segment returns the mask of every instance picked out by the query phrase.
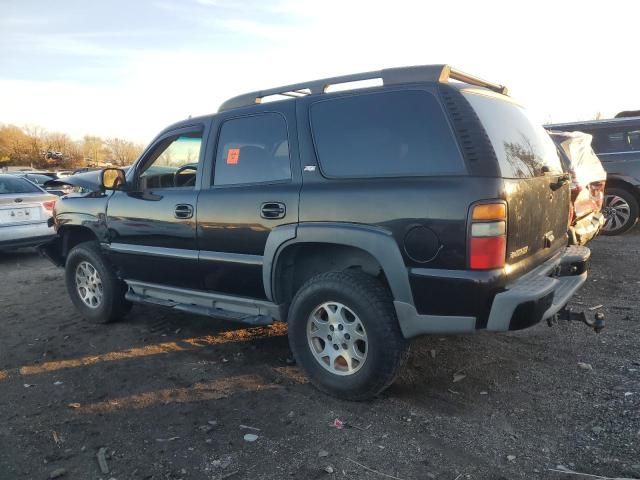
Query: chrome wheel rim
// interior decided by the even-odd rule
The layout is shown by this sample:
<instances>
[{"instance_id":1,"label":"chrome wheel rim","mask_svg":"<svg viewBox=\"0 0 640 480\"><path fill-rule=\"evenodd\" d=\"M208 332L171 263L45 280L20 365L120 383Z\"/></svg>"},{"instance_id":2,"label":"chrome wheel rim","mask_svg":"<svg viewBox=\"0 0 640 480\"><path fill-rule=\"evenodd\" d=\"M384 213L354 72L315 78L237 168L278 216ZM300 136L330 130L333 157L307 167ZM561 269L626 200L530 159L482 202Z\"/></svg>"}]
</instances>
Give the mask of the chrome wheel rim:
<instances>
[{"instance_id":1,"label":"chrome wheel rim","mask_svg":"<svg viewBox=\"0 0 640 480\"><path fill-rule=\"evenodd\" d=\"M367 334L363 324L357 315L353 311L343 304L338 302L327 302L320 305L313 310L307 321L307 337L309 347L316 361L326 370L336 375L345 376L354 374L362 368L366 361L368 349L368 343Z\"/></svg>"},{"instance_id":2,"label":"chrome wheel rim","mask_svg":"<svg viewBox=\"0 0 640 480\"><path fill-rule=\"evenodd\" d=\"M606 220L603 229L609 231L614 231L620 229L629 221L631 213L630 210L630 206L622 197L615 195L604 195L604 206L602 211Z\"/></svg>"},{"instance_id":3,"label":"chrome wheel rim","mask_svg":"<svg viewBox=\"0 0 640 480\"><path fill-rule=\"evenodd\" d=\"M103 298L103 287L101 278L98 272L92 264L86 261L80 262L76 268L75 277L76 289L79 296L83 303L89 307L95 309L101 306Z\"/></svg>"}]
</instances>

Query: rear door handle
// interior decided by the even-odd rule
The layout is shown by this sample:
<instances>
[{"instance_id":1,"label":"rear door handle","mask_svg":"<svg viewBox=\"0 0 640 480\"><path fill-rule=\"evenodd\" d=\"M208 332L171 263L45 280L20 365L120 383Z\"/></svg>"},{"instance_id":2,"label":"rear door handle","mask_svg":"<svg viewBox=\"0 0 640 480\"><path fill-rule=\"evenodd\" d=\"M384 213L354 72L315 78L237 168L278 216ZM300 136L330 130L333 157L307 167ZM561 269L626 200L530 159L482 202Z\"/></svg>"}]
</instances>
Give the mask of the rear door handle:
<instances>
[{"instance_id":1,"label":"rear door handle","mask_svg":"<svg viewBox=\"0 0 640 480\"><path fill-rule=\"evenodd\" d=\"M571 181L571 175L569 174L563 174L558 178L556 182L550 184L550 188L554 191L557 190L563 186Z\"/></svg>"},{"instance_id":2,"label":"rear door handle","mask_svg":"<svg viewBox=\"0 0 640 480\"><path fill-rule=\"evenodd\" d=\"M286 207L284 203L278 202L268 202L261 205L260 213L262 218L269 219L280 219L285 217L286 213Z\"/></svg>"},{"instance_id":3,"label":"rear door handle","mask_svg":"<svg viewBox=\"0 0 640 480\"><path fill-rule=\"evenodd\" d=\"M174 214L175 218L182 219L189 219L193 217L194 209L192 205L186 204L178 204L175 208Z\"/></svg>"}]
</instances>

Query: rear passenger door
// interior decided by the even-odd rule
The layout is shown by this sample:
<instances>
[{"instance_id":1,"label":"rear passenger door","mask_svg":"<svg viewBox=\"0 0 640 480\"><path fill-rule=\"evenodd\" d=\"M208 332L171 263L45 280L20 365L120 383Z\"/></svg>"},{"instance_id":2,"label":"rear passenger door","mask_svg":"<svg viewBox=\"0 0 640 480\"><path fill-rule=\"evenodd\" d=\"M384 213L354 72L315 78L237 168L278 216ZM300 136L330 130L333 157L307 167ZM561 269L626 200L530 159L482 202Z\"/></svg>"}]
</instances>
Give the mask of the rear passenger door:
<instances>
[{"instance_id":1,"label":"rear passenger door","mask_svg":"<svg viewBox=\"0 0 640 480\"><path fill-rule=\"evenodd\" d=\"M266 298L262 277L263 258L267 237L274 228L284 225L297 223L300 182L295 114L295 101L287 101L223 113L215 118L212 131L216 133L207 151L207 167L197 206L197 237L199 252L199 267L205 290L263 299Z\"/></svg>"}]
</instances>

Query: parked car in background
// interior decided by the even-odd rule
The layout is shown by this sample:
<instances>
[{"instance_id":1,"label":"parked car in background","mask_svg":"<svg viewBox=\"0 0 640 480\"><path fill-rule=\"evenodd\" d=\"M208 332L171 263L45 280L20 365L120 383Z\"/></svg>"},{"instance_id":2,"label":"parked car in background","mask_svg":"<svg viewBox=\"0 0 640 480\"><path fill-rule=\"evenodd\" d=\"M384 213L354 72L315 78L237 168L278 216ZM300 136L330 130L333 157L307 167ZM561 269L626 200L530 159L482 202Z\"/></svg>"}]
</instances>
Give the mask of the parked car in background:
<instances>
[{"instance_id":1,"label":"parked car in background","mask_svg":"<svg viewBox=\"0 0 640 480\"><path fill-rule=\"evenodd\" d=\"M57 264L65 266L68 291L75 306L88 321L106 323L123 317L133 301L254 325L266 325L275 320L287 321L290 346L299 364L319 389L346 399L359 400L378 394L393 382L407 356L408 340L421 335L520 330L557 315L587 279L590 249L567 245L571 177L564 172L554 143L526 109L507 95L507 88L442 65L390 69L319 80L241 95L225 102L216 114L184 120L165 129L127 172L117 168L71 176L67 181L90 188L95 194L62 196L56 208L57 238L40 250ZM327 86L377 79L383 85L328 93ZM286 100L261 103L268 97Z\"/></svg>"},{"instance_id":2,"label":"parked car in background","mask_svg":"<svg viewBox=\"0 0 640 480\"><path fill-rule=\"evenodd\" d=\"M65 195L73 192L73 188L67 185L52 186L49 182L58 178L56 174L52 173L38 172L19 172L12 174L19 177L24 178L34 183L49 193L59 196Z\"/></svg>"},{"instance_id":3,"label":"parked car in background","mask_svg":"<svg viewBox=\"0 0 640 480\"><path fill-rule=\"evenodd\" d=\"M592 148L601 161L603 166L607 173L607 181L603 205L603 213L606 220L602 230L602 234L609 235L617 235L626 232L636 224L640 211L640 117L623 117L613 119L545 125L548 130L559 131L580 131L593 135Z\"/></svg>"},{"instance_id":4,"label":"parked car in background","mask_svg":"<svg viewBox=\"0 0 640 480\"><path fill-rule=\"evenodd\" d=\"M569 238L569 244L584 245L596 236L605 222L605 216L601 213L607 174L591 146L592 136L581 132L569 132L553 131L549 134L559 148L559 153L565 169L571 176L571 196Z\"/></svg>"},{"instance_id":5,"label":"parked car in background","mask_svg":"<svg viewBox=\"0 0 640 480\"><path fill-rule=\"evenodd\" d=\"M36 246L49 240L55 235L53 225L50 221L55 204L58 197L47 192L27 179L8 174L0 174L0 251L23 247Z\"/></svg>"}]
</instances>

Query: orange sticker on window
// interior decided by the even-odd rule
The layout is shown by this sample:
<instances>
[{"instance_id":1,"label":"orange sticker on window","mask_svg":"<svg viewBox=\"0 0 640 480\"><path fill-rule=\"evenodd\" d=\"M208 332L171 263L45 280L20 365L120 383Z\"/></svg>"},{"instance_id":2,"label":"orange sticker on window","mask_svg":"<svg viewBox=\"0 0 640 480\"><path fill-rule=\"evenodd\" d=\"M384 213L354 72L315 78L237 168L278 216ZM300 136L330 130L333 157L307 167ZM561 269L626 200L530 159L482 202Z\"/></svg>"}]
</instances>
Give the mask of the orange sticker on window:
<instances>
[{"instance_id":1,"label":"orange sticker on window","mask_svg":"<svg viewBox=\"0 0 640 480\"><path fill-rule=\"evenodd\" d=\"M238 148L230 148L228 151L227 160L226 158L226 163L232 165L238 164L239 160L240 149Z\"/></svg>"}]
</instances>

